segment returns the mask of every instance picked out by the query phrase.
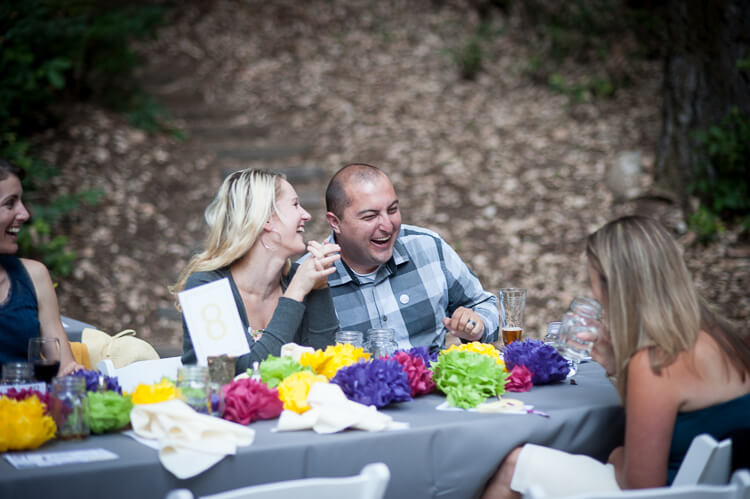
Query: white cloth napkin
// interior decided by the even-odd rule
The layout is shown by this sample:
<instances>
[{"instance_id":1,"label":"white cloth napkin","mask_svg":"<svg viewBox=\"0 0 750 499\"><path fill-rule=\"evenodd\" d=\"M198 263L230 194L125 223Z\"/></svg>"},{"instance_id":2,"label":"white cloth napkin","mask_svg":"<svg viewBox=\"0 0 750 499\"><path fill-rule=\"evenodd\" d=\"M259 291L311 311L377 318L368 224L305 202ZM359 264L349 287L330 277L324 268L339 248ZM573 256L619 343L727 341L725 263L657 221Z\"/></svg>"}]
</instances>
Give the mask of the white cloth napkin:
<instances>
[{"instance_id":1,"label":"white cloth napkin","mask_svg":"<svg viewBox=\"0 0 750 499\"><path fill-rule=\"evenodd\" d=\"M395 430L408 428L408 423L396 422L389 416L380 412L373 406L368 406L348 400L339 386L335 384L325 383L316 383L311 386L306 403L312 408L301 415L289 410L284 410L280 416L275 431L290 431L311 429L321 434L338 432L348 428L358 429L368 431L378 431Z\"/></svg>"},{"instance_id":2,"label":"white cloth napkin","mask_svg":"<svg viewBox=\"0 0 750 499\"><path fill-rule=\"evenodd\" d=\"M165 468L179 478L184 479L197 475L217 463L227 455L236 453L237 446L247 446L253 442L255 432L250 428L214 417L198 413L182 401L177 399L158 403L137 405L131 411L131 423L134 431L139 437L159 440L159 457Z\"/></svg>"},{"instance_id":3,"label":"white cloth napkin","mask_svg":"<svg viewBox=\"0 0 750 499\"><path fill-rule=\"evenodd\" d=\"M281 347L280 354L281 357L291 357L294 361L299 362L301 357L303 353L313 353L316 351L311 347L301 346L293 342L285 344Z\"/></svg>"}]
</instances>

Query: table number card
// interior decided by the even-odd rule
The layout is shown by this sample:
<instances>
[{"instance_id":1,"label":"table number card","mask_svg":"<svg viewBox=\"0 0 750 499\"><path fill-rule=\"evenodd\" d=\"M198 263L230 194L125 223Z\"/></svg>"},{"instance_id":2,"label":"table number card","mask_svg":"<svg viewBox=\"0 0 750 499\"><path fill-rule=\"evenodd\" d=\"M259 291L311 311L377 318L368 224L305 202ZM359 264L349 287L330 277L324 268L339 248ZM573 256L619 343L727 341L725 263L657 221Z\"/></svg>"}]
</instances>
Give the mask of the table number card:
<instances>
[{"instance_id":1,"label":"table number card","mask_svg":"<svg viewBox=\"0 0 750 499\"><path fill-rule=\"evenodd\" d=\"M9 453L4 456L7 461L17 469L21 469L56 466L68 464L85 463L98 461L118 459L120 457L115 453L103 448L94 448L92 449L86 449L57 452L37 452Z\"/></svg>"},{"instance_id":2,"label":"table number card","mask_svg":"<svg viewBox=\"0 0 750 499\"><path fill-rule=\"evenodd\" d=\"M249 347L242 323L233 297L228 279L224 278L179 293L178 297L195 351L199 365L207 365L207 357L225 354L233 356L237 356L249 353Z\"/></svg>"}]
</instances>

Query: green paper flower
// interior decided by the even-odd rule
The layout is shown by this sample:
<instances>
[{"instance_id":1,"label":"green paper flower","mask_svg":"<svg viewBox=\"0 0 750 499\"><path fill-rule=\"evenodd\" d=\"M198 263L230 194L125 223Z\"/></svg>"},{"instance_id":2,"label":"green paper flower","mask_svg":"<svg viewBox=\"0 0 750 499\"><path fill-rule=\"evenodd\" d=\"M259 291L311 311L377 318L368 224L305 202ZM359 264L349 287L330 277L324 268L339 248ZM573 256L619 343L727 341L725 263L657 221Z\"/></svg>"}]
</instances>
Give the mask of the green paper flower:
<instances>
[{"instance_id":1,"label":"green paper flower","mask_svg":"<svg viewBox=\"0 0 750 499\"><path fill-rule=\"evenodd\" d=\"M433 379L440 390L446 394L449 404L456 407L465 408L474 408L489 397L499 396L505 393L505 381L509 375L497 361L489 356L474 352L454 350L444 352L439 355L437 361L430 364L433 371Z\"/></svg>"},{"instance_id":2,"label":"green paper flower","mask_svg":"<svg viewBox=\"0 0 750 499\"><path fill-rule=\"evenodd\" d=\"M93 433L103 433L109 431L118 430L126 426L130 423L130 412L133 406L130 395L122 395L112 391L105 392L89 392L88 396L90 420L90 428Z\"/></svg>"},{"instance_id":3,"label":"green paper flower","mask_svg":"<svg viewBox=\"0 0 750 499\"><path fill-rule=\"evenodd\" d=\"M265 360L260 363L259 369L262 382L266 384L269 388L277 387L281 381L291 374L301 371L313 371L310 367L303 366L290 357L277 357L270 354ZM252 370L248 368L248 374L252 376Z\"/></svg>"}]
</instances>

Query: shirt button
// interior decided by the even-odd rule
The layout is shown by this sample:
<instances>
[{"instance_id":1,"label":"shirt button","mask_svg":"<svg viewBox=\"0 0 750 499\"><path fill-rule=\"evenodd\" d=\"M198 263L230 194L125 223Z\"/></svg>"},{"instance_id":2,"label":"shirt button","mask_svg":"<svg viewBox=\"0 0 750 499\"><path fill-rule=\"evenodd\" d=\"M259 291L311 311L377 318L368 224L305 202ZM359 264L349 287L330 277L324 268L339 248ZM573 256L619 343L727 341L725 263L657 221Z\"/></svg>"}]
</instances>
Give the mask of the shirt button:
<instances>
[{"instance_id":1,"label":"shirt button","mask_svg":"<svg viewBox=\"0 0 750 499\"><path fill-rule=\"evenodd\" d=\"M382 316L382 320L383 322L387 322L387 316L383 315L385 316Z\"/></svg>"}]
</instances>

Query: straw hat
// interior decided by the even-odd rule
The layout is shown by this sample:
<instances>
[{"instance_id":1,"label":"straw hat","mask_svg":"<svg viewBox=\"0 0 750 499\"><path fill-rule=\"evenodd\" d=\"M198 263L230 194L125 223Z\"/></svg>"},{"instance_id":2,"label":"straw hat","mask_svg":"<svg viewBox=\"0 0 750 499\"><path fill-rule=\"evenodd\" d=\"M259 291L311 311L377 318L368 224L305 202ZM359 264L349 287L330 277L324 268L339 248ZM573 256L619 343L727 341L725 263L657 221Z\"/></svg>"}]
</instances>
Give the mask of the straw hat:
<instances>
[{"instance_id":1,"label":"straw hat","mask_svg":"<svg viewBox=\"0 0 750 499\"><path fill-rule=\"evenodd\" d=\"M115 368L119 368L137 361L160 359L159 355L149 343L141 339L135 338L135 331L131 329L121 331L113 336L101 331L91 328L85 328L82 332L81 341L87 346L92 367L96 366L100 360L109 359L113 362Z\"/></svg>"}]
</instances>

